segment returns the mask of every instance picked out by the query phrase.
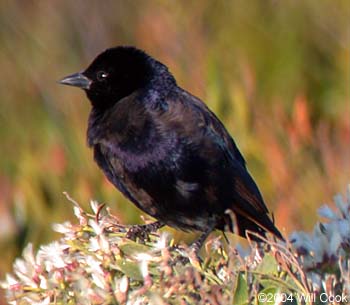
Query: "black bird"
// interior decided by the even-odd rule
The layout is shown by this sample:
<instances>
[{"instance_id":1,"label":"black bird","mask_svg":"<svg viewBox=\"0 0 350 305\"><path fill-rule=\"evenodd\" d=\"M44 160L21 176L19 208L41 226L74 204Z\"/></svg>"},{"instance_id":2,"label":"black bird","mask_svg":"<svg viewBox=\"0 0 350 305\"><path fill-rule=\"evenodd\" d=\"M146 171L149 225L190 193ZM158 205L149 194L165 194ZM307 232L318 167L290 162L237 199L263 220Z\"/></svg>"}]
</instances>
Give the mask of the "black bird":
<instances>
[{"instance_id":1,"label":"black bird","mask_svg":"<svg viewBox=\"0 0 350 305\"><path fill-rule=\"evenodd\" d=\"M245 161L232 138L215 114L209 110L203 102L177 85L176 81L166 66L135 47L120 46L108 49L96 57L86 70L63 78L59 83L83 88L92 105L87 131L88 145L94 150L94 159L112 184L140 209L158 220L150 227L143 227L143 229L157 229L165 224L185 231L194 230L201 231L202 235L193 245L198 250L206 238L214 229L234 231L235 227L240 235L246 238L246 231L251 231L263 236L268 232L283 240L282 236L269 217L267 208L255 182L247 171ZM232 211L234 222L227 211Z\"/></svg>"}]
</instances>

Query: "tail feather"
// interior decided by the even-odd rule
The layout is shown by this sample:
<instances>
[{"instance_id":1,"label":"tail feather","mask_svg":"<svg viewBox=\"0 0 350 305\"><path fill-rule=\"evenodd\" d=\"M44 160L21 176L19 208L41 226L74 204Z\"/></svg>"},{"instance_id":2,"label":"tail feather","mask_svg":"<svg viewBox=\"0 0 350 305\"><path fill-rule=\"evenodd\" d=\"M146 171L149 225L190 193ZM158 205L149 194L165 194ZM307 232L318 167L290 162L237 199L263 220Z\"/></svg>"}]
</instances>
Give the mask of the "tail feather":
<instances>
[{"instance_id":1,"label":"tail feather","mask_svg":"<svg viewBox=\"0 0 350 305\"><path fill-rule=\"evenodd\" d=\"M229 230L236 233L245 238L247 237L247 232L251 232L256 233L262 237L266 237L267 231L283 242L285 240L280 232L275 225L270 219L267 214L261 214L259 218L254 218L236 213L234 215L234 219L228 214L225 220L226 225L228 224ZM252 240L261 242L261 239L258 238L258 236L252 234L248 236Z\"/></svg>"},{"instance_id":2,"label":"tail feather","mask_svg":"<svg viewBox=\"0 0 350 305\"><path fill-rule=\"evenodd\" d=\"M244 217L240 217L240 215L237 215L236 220L237 222L238 234L243 237L246 237L247 231L253 232L258 234L264 237L266 237L266 233L268 232L272 234L277 238L283 241L285 240L280 232L273 223L268 217L267 215L264 215L265 217L264 221L258 223L254 221L248 219ZM261 241L258 237L254 235L250 235L250 238L255 241Z\"/></svg>"}]
</instances>

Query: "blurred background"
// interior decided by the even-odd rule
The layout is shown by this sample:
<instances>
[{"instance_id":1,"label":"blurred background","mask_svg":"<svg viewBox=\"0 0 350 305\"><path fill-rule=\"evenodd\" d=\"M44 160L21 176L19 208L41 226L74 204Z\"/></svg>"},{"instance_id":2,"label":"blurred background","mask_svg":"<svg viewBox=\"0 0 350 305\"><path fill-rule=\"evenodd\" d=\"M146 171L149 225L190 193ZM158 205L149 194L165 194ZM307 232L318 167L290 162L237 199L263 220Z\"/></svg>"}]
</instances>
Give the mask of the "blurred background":
<instances>
[{"instance_id":1,"label":"blurred background","mask_svg":"<svg viewBox=\"0 0 350 305\"><path fill-rule=\"evenodd\" d=\"M86 127L90 106L83 92L74 88L60 86L55 82L62 77L85 68L98 53L109 47L119 45L134 45L141 48L169 66L181 86L203 99L223 121L245 156L251 173L256 180L279 227L287 234L295 230L310 231L317 220L316 210L320 205L331 202L334 194L344 192L350 180L350 66L349 62L350 30L350 1L273 1L269 0L201 1L86 1L82 0L38 1L1 0L0 5L0 64L1 70L0 95L0 279L11 269L11 264L29 241L37 246L57 238L51 227L52 223L73 219L72 206L61 193L66 191L83 206L87 207L91 199L108 204L123 223L140 223L140 212L109 184L92 160L92 153L86 146ZM178 232L173 232L177 238L192 239Z\"/></svg>"}]
</instances>

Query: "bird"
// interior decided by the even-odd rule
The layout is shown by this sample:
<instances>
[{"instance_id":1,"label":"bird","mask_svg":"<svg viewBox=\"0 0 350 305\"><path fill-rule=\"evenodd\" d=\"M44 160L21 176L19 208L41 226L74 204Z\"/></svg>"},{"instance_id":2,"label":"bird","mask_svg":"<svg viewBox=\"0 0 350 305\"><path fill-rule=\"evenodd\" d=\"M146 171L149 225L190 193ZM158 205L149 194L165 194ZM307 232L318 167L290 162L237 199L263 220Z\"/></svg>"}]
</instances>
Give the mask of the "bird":
<instances>
[{"instance_id":1,"label":"bird","mask_svg":"<svg viewBox=\"0 0 350 305\"><path fill-rule=\"evenodd\" d=\"M283 236L275 225L258 188L247 168L245 160L233 139L219 118L208 108L204 102L179 86L167 66L140 49L133 46L118 46L107 49L100 53L84 71L72 74L61 79L59 83L80 88L84 90L91 105L87 131L87 144L93 151L94 160L111 183L126 197L141 210L157 220L153 223L138 227L141 231L146 230L153 231L165 225L184 231L200 231L199 237L192 245L194 249L199 250L210 233L216 230L233 232L245 238L252 231L251 239L258 241L268 232L278 239L283 240Z\"/></svg>"}]
</instances>

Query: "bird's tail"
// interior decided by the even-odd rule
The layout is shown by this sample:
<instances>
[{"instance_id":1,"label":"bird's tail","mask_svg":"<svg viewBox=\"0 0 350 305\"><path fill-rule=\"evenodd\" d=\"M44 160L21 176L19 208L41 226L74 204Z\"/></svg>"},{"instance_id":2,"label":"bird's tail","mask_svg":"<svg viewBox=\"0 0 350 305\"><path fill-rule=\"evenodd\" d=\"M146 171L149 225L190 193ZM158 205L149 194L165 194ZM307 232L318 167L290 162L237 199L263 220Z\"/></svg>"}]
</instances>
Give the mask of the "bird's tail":
<instances>
[{"instance_id":1,"label":"bird's tail","mask_svg":"<svg viewBox=\"0 0 350 305\"><path fill-rule=\"evenodd\" d=\"M271 220L269 219L267 215L264 217L268 218L268 221L263 221L266 223L262 224L261 222L259 223L254 222L244 217L240 218L238 214L237 220L238 234L243 237L246 237L247 233L248 232L253 232L264 237L266 237L266 233L268 232L275 236L277 238L283 241L284 241L284 239L282 235ZM248 234L250 238L251 239L255 241L261 241L257 236L253 234L249 235L249 233Z\"/></svg>"},{"instance_id":2,"label":"bird's tail","mask_svg":"<svg viewBox=\"0 0 350 305\"><path fill-rule=\"evenodd\" d=\"M261 242L261 240L257 235L259 235L263 237L267 237L266 236L267 231L280 240L285 241L282 235L275 225L273 221L271 220L267 214L261 214L259 218L248 218L247 215L241 215L238 213L236 213L234 219L230 216L230 220L225 222L230 224L229 227L231 231L237 233L241 236L246 238L248 233L250 240ZM249 232L258 233L256 234L249 234Z\"/></svg>"}]
</instances>

